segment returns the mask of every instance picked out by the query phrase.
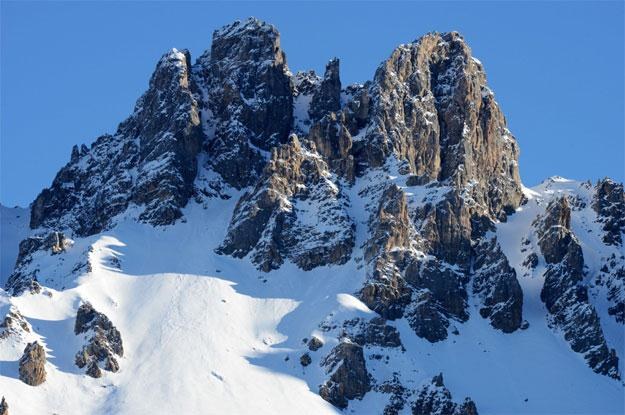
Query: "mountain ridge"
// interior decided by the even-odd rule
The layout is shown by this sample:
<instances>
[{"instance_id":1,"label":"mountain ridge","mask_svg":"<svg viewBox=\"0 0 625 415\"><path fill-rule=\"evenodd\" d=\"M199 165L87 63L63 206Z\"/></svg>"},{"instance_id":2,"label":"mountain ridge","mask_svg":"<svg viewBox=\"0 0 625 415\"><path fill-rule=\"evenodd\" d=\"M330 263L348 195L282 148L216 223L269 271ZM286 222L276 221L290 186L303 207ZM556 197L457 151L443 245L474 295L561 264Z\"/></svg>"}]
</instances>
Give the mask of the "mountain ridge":
<instances>
[{"instance_id":1,"label":"mountain ridge","mask_svg":"<svg viewBox=\"0 0 625 415\"><path fill-rule=\"evenodd\" d=\"M243 291L236 304L244 309L256 301L274 303L283 311L258 307L262 322L248 314L236 323L245 327L259 324L269 337L259 338L251 329L244 342L255 347L240 351L239 372L227 372L241 385L229 387L262 396L242 379L256 360L275 373L276 379L263 378L282 397L285 390L275 383L283 371L309 407L288 399L282 410L333 411L333 406L363 413L400 413L467 414L500 412L515 393L505 381L504 399L488 402L485 392L460 381L458 371L436 357L431 365L415 359L456 349L457 341L468 350L489 342L482 352L505 356L502 344L523 355L528 353L509 343L509 335L529 349L574 356L554 359L559 370L574 372L578 390L599 381L603 405L593 397L570 396L560 389L549 400L508 360L494 359L498 366L513 365L521 388L546 401L545 406L517 398L514 409L556 410L564 397L584 407L618 412L623 364L622 335L625 271L622 250L624 187L606 178L594 186L553 177L530 191L521 184L518 168L518 146L487 83L484 69L458 33L432 33L394 50L368 83L341 87L338 58L328 62L324 76L289 71L276 28L253 18L214 31L212 47L192 64L189 52L175 49L163 55L132 115L113 134L100 137L89 147L74 147L70 161L31 205L30 235L20 243L17 263L3 294L3 311L16 310L29 319L45 320L39 306L69 323L81 303L88 302L119 328L126 352L109 374L93 359L88 374L130 395L131 370L142 362L136 338L129 332L133 319L135 290L152 290L160 305L169 288L196 314L219 308L220 302L209 305L182 291L196 285L219 295L233 295L226 286L236 280ZM23 341L39 339L55 354L60 344L47 344L44 337L70 339L76 350L93 350L100 337L80 346L72 331L21 330L5 320L5 355L16 356ZM50 370L52 378L71 377L72 388L81 388L83 376L66 352ZM90 410L140 411L146 406L130 396L131 407L104 392ZM176 327L197 316L148 306L172 324L166 338L186 337ZM234 347L228 340L206 340L212 352L230 362L222 350ZM224 376L207 368L215 365L200 352L199 358L211 380L223 383ZM40 404L69 408L41 393ZM230 336L237 330L217 315L210 322L225 325ZM2 378L9 391L18 391L17 379ZM273 404L256 402L255 410L271 412ZM226 410L243 410L245 404L235 399ZM142 325L161 331L148 315ZM65 396L72 389L56 385L55 390ZM168 366L189 386L189 377ZM539 367L532 368L532 376L544 376ZM482 388L494 387L478 376ZM466 355L485 364L473 351ZM161 343L170 354L180 353ZM461 368L471 364L453 360Z\"/></svg>"}]
</instances>

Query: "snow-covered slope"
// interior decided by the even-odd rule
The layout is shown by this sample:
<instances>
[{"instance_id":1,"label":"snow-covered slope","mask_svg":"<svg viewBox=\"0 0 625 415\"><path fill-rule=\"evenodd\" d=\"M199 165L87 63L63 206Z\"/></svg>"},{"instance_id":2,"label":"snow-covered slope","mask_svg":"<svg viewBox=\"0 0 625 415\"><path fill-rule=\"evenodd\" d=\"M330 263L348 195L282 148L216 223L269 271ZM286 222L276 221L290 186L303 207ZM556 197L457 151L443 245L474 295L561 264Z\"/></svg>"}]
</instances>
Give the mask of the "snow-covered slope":
<instances>
[{"instance_id":1,"label":"snow-covered slope","mask_svg":"<svg viewBox=\"0 0 625 415\"><path fill-rule=\"evenodd\" d=\"M31 323L34 332L20 340L1 341L0 389L16 414L56 413L133 414L177 411L185 413L334 413L338 410L320 398L315 390L325 377L314 355L312 365L302 368L299 359L308 350L303 340L316 334L331 346L333 339L319 329L319 322L361 317L368 318L374 313L352 295L362 284L355 261L339 266L322 267L302 273L292 263L268 274L260 274L250 261L221 256L212 251L222 242L234 204L232 199L213 204L206 210L195 204L184 211L188 222L161 229L128 221L103 234L76 242L68 252L61 254L66 262L80 262L84 251L75 247L86 243L94 248L88 255L93 271L76 276L74 287L61 291L48 287L41 293L8 298L3 294L3 315L11 304ZM540 271L520 279L524 292L524 314L530 328L509 335L495 330L477 313L477 305L471 305L469 322L457 325L460 334L435 345L416 336L404 319L393 324L399 331L404 349L373 347L367 353L389 355L389 360L368 357L367 368L374 376L382 378L395 372L404 386L416 389L441 371L445 374L445 383L458 397L471 396L484 414L517 413L623 413L623 385L591 371L580 357L569 351L566 342L546 325L545 308L540 299ZM119 374L106 373L100 380L87 377L72 363L81 341L73 332L76 307L87 300L110 318L122 333L125 351ZM497 234L519 275L523 275L521 243L552 192L565 191L575 195L581 184L565 181L555 190L542 185L528 192L531 201L498 227ZM48 380L40 387L31 387L19 381L16 362L26 342L39 337L48 351ZM369 392L362 401L353 401L348 408L354 413L381 413L388 402L388 393ZM610 325L611 343L623 355L622 330L604 313L601 321Z\"/></svg>"}]
</instances>

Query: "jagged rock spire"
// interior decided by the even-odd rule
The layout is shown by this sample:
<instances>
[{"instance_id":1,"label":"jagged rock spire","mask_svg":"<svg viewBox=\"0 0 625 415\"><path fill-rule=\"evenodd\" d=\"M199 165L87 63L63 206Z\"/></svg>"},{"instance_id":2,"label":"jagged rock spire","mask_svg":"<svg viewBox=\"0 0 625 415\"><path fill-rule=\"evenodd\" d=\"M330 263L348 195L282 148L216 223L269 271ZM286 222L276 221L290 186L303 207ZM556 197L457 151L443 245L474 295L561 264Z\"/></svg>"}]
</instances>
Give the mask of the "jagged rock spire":
<instances>
[{"instance_id":1,"label":"jagged rock spire","mask_svg":"<svg viewBox=\"0 0 625 415\"><path fill-rule=\"evenodd\" d=\"M483 66L471 56L471 51L458 32L429 34L410 44L398 47L376 72L372 88L373 101L372 118L366 141L365 162L372 166L381 166L391 153L405 162L404 172L415 175L420 184L435 180L450 182L463 191L470 182L478 184L466 189L477 203L484 206L493 217L500 217L520 204L522 197L521 186L518 171L518 148L492 93L487 86Z\"/></svg>"},{"instance_id":2,"label":"jagged rock spire","mask_svg":"<svg viewBox=\"0 0 625 415\"><path fill-rule=\"evenodd\" d=\"M339 111L341 107L341 83L339 73L339 58L333 58L327 63L324 76L319 86L319 88L313 96L309 112L311 120L315 121L321 119L326 113Z\"/></svg>"},{"instance_id":3,"label":"jagged rock spire","mask_svg":"<svg viewBox=\"0 0 625 415\"><path fill-rule=\"evenodd\" d=\"M209 144L209 152L212 158L212 165L231 186L239 188L251 185L258 179L266 159L262 152L287 141L293 122L293 88L284 53L281 48L279 34L275 27L257 19L251 18L242 22L238 21L214 32L210 58L197 62L207 67L197 69L207 77L203 81L207 85L209 106L215 119L216 129L214 137Z\"/></svg>"}]
</instances>

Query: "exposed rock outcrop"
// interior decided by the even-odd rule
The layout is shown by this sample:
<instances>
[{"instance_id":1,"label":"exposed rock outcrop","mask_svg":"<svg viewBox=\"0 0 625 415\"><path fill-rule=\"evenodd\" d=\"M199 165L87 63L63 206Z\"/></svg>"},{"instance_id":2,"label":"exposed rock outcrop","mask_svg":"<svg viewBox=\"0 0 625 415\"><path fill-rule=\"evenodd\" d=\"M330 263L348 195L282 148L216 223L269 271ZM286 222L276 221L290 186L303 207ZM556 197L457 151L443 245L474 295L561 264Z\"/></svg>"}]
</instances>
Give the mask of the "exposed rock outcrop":
<instances>
[{"instance_id":1,"label":"exposed rock outcrop","mask_svg":"<svg viewBox=\"0 0 625 415\"><path fill-rule=\"evenodd\" d=\"M595 188L595 192L592 207L597 213L599 220L603 225L603 229L605 233L603 240L607 245L622 245L623 239L623 235L625 232L625 194L623 189L623 185L606 178L598 182Z\"/></svg>"},{"instance_id":2,"label":"exposed rock outcrop","mask_svg":"<svg viewBox=\"0 0 625 415\"><path fill-rule=\"evenodd\" d=\"M362 399L371 387L370 380L370 376L367 370L362 347L360 345L347 341L341 341L321 363L330 377L328 381L320 387L319 393L322 398L339 408L346 408L349 400L358 399Z\"/></svg>"},{"instance_id":3,"label":"exposed rock outcrop","mask_svg":"<svg viewBox=\"0 0 625 415\"><path fill-rule=\"evenodd\" d=\"M588 301L588 289L584 282L584 261L582 249L571 229L571 210L566 197L559 197L550 202L543 217L538 220L535 225L539 238L538 243L547 264L547 268L544 275L545 279L541 297L552 317L552 324L563 331L564 337L570 344L574 351L583 354L589 366L596 372L615 378L619 378L618 367L618 358L614 349L609 349L602 330L596 310Z\"/></svg>"},{"instance_id":4,"label":"exposed rock outcrop","mask_svg":"<svg viewBox=\"0 0 625 415\"><path fill-rule=\"evenodd\" d=\"M510 266L506 257L501 250L495 237L488 239L484 238L476 247L476 254L473 266L474 271L473 282L473 292L479 295L482 306L479 311L481 316L490 319L492 326L506 333L513 332L521 327L522 319L523 293L520 285L516 277L516 271Z\"/></svg>"},{"instance_id":5,"label":"exposed rock outcrop","mask_svg":"<svg viewBox=\"0 0 625 415\"><path fill-rule=\"evenodd\" d=\"M412 409L412 415L478 415L477 409L475 403L467 397L464 402L460 404L456 403L452 400L452 396L449 390L444 385L442 373L433 378L430 384L424 385L419 391Z\"/></svg>"},{"instance_id":6,"label":"exposed rock outcrop","mask_svg":"<svg viewBox=\"0 0 625 415\"><path fill-rule=\"evenodd\" d=\"M265 168L262 178L253 190L245 194L237 204L224 242L218 250L219 253L242 257L252 252L252 260L262 270L267 272L280 266L288 258L302 269L309 270L319 266L344 263L349 259L354 243L354 226L345 209L347 204L339 189L332 181L326 165L319 156L303 148L296 136L291 136L291 142L273 151L271 159Z\"/></svg>"},{"instance_id":7,"label":"exposed rock outcrop","mask_svg":"<svg viewBox=\"0 0 625 415\"><path fill-rule=\"evenodd\" d=\"M69 228L77 234L83 236L97 233L111 226L113 218L126 210L131 202L141 206L140 220L157 225L170 224L181 216L180 210L187 202L192 192L197 169L196 159L202 140L198 104L193 95L194 86L190 78L190 56L188 52L173 49L161 58L151 79L147 92L138 100L133 114L120 124L116 133L98 138L90 147L74 147L70 162L59 171L50 188L43 190L33 203L31 213L31 228L48 227L59 229Z\"/></svg>"},{"instance_id":8,"label":"exposed rock outcrop","mask_svg":"<svg viewBox=\"0 0 625 415\"><path fill-rule=\"evenodd\" d=\"M311 127L308 137L314 144L315 148L324 159L327 160L330 169L341 177L345 178L349 182L353 182L355 175L354 157L351 153L352 145L352 141L350 133L346 126L345 112L340 113L330 112Z\"/></svg>"},{"instance_id":9,"label":"exposed rock outcrop","mask_svg":"<svg viewBox=\"0 0 625 415\"><path fill-rule=\"evenodd\" d=\"M425 338L431 342L441 341L447 338L447 330L451 319L462 322L468 320L466 285L468 281L464 274L458 272L444 263L434 260L417 260L411 262L406 271L406 279L415 289L411 302L406 311L406 317L410 325L418 336Z\"/></svg>"},{"instance_id":10,"label":"exposed rock outcrop","mask_svg":"<svg viewBox=\"0 0 625 415\"><path fill-rule=\"evenodd\" d=\"M323 341L316 336L312 336L310 340L309 340L307 344L308 348L312 351L316 351L323 347L324 343Z\"/></svg>"},{"instance_id":11,"label":"exposed rock outcrop","mask_svg":"<svg viewBox=\"0 0 625 415\"><path fill-rule=\"evenodd\" d=\"M390 185L382 194L377 213L372 219L370 226L372 235L365 247L365 259L369 259L372 269L371 276L361 292L361 298L369 307L388 319L395 319L405 315L418 336L423 337L433 342L445 339L450 318L464 321L469 317L465 310L467 301L466 284L468 280L465 275L446 264L433 258L427 258L420 250L428 243L418 236L410 217L405 193L395 185Z\"/></svg>"},{"instance_id":12,"label":"exposed rock outcrop","mask_svg":"<svg viewBox=\"0 0 625 415\"><path fill-rule=\"evenodd\" d=\"M483 66L471 56L471 51L459 34L453 32L444 34L428 34L414 43L398 47L378 69L373 82L372 93L374 103L372 124L368 131L367 164L380 167L391 153L400 159L406 161L405 172L422 178L422 184L432 180L445 181L449 179L459 189L464 189L477 204L486 207L491 215L499 217L519 205L523 199L517 165L518 151L516 142L506 127L505 120L487 84Z\"/></svg>"},{"instance_id":13,"label":"exposed rock outcrop","mask_svg":"<svg viewBox=\"0 0 625 415\"><path fill-rule=\"evenodd\" d=\"M77 313L74 331L76 335L84 334L87 342L80 351L76 354L75 363L80 368L87 367L86 372L90 377L98 378L102 375L101 368L111 372L117 372L119 369L119 364L116 357L123 357L123 346L121 336L119 332L106 315L96 311L90 303L84 303L79 308Z\"/></svg>"},{"instance_id":14,"label":"exposed rock outcrop","mask_svg":"<svg viewBox=\"0 0 625 415\"><path fill-rule=\"evenodd\" d=\"M360 297L365 304L384 318L389 319L400 318L406 305L410 302L411 292L402 276L400 267L397 265L411 248L411 229L405 195L396 185L386 187L381 195L377 210L370 219L369 226L371 236L364 248L364 257L370 267L370 277L360 292Z\"/></svg>"},{"instance_id":15,"label":"exposed rock outcrop","mask_svg":"<svg viewBox=\"0 0 625 415\"><path fill-rule=\"evenodd\" d=\"M369 320L358 318L344 322L343 326L345 331L344 335L352 340L361 346L397 347L402 347L400 336L398 330L394 327L387 324L386 320L380 317L375 317Z\"/></svg>"},{"instance_id":16,"label":"exposed rock outcrop","mask_svg":"<svg viewBox=\"0 0 625 415\"><path fill-rule=\"evenodd\" d=\"M280 46L280 36L275 27L257 19L251 18L244 21L237 21L214 32L211 50L198 60L198 70L207 90L208 106L214 118L215 128L214 136L208 143L208 153L212 155L212 165L230 185L239 188L254 185L260 176L266 159L264 153L281 144L286 143L293 123L293 87L286 62L286 57Z\"/></svg>"},{"instance_id":17,"label":"exposed rock outcrop","mask_svg":"<svg viewBox=\"0 0 625 415\"><path fill-rule=\"evenodd\" d=\"M339 73L339 60L336 57L327 63L324 76L319 85L318 90L314 93L310 107L309 112L311 120L315 121L321 119L326 113L339 111L341 107L341 83Z\"/></svg>"},{"instance_id":18,"label":"exposed rock outcrop","mask_svg":"<svg viewBox=\"0 0 625 415\"><path fill-rule=\"evenodd\" d=\"M397 158L399 174L407 175L406 184L436 190L440 195L428 203L406 204L406 213L401 213L389 229L378 225L370 226L372 236L365 250L367 260L375 259L369 279L360 296L367 305L387 318L397 318L405 313L415 332L431 341L446 339L449 319L466 320L466 286L470 274L475 271L474 287L482 294L482 316L490 319L493 326L507 332L517 330L521 325L522 295L515 273L500 250L496 240L484 240L495 220L504 220L523 200L517 165L518 149L490 90L481 64L471 57L470 50L457 33L426 35L414 44L400 46L378 70L370 89L372 102L364 149L352 151L357 154L356 163L387 169L389 157ZM380 248L385 242L375 235L379 232L395 247L391 256ZM385 192L380 198L381 206L388 196ZM480 270L471 270L472 263L477 263ZM424 262L424 254L435 257Z\"/></svg>"},{"instance_id":19,"label":"exposed rock outcrop","mask_svg":"<svg viewBox=\"0 0 625 415\"><path fill-rule=\"evenodd\" d=\"M41 346L37 341L29 343L24 350L23 354L19 361L19 379L30 386L37 386L46 381L46 371L45 367L46 361L46 354L42 344Z\"/></svg>"},{"instance_id":20,"label":"exposed rock outcrop","mask_svg":"<svg viewBox=\"0 0 625 415\"><path fill-rule=\"evenodd\" d=\"M304 367L306 367L312 363L312 359L309 353L304 353L300 358L300 364Z\"/></svg>"},{"instance_id":21,"label":"exposed rock outcrop","mask_svg":"<svg viewBox=\"0 0 625 415\"><path fill-rule=\"evenodd\" d=\"M609 306L608 311L609 314L614 316L617 322L625 324L625 265L619 265L614 257L610 260L611 271L607 276L606 281L601 281L608 287L608 294L607 298L611 305Z\"/></svg>"},{"instance_id":22,"label":"exposed rock outcrop","mask_svg":"<svg viewBox=\"0 0 625 415\"><path fill-rule=\"evenodd\" d=\"M33 293L39 292L41 288L37 280L37 270L29 269L28 264L30 264L38 252L47 252L51 255L59 254L70 248L73 242L60 232L51 232L42 236L32 236L27 238L20 242L18 256L14 270L7 280L6 289L16 295L28 290Z\"/></svg>"},{"instance_id":23,"label":"exposed rock outcrop","mask_svg":"<svg viewBox=\"0 0 625 415\"><path fill-rule=\"evenodd\" d=\"M9 415L9 406L4 396L3 396L0 402L0 415Z\"/></svg>"},{"instance_id":24,"label":"exposed rock outcrop","mask_svg":"<svg viewBox=\"0 0 625 415\"><path fill-rule=\"evenodd\" d=\"M0 341L8 338L11 336L20 336L31 331L28 323L15 306L11 306L8 312L0 324Z\"/></svg>"}]
</instances>

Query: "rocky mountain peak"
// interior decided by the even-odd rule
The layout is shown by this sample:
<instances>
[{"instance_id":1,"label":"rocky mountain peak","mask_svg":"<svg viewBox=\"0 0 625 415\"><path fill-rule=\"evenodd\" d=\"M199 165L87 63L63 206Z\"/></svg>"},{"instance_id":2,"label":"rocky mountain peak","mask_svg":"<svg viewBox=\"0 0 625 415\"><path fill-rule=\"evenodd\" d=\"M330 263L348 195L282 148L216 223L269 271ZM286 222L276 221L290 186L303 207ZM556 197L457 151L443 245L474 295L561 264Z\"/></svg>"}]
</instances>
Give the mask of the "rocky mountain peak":
<instances>
[{"instance_id":1,"label":"rocky mountain peak","mask_svg":"<svg viewBox=\"0 0 625 415\"><path fill-rule=\"evenodd\" d=\"M241 62L246 61L262 62L269 61L278 65L286 64L286 60L285 55L280 46L280 35L277 29L272 25L253 17L240 21L238 20L217 30L214 31L211 49L211 54L214 60L233 59Z\"/></svg>"},{"instance_id":2,"label":"rocky mountain peak","mask_svg":"<svg viewBox=\"0 0 625 415\"><path fill-rule=\"evenodd\" d=\"M197 170L196 157L200 150L203 135L201 130L198 104L193 91L196 87L190 79L190 56L188 52L173 49L161 57L150 80L148 90L138 100L132 115L120 124L115 134L101 136L89 147L73 148L70 162L60 170L49 189L44 189L33 203L31 211L31 228L43 227L69 229L79 235L88 235L96 233L111 226L113 218L127 209L129 205L134 204L142 207L140 220L154 224L170 224L181 216L180 209L185 205L192 192Z\"/></svg>"},{"instance_id":3,"label":"rocky mountain peak","mask_svg":"<svg viewBox=\"0 0 625 415\"><path fill-rule=\"evenodd\" d=\"M209 59L198 60L201 82L207 90L207 100L215 130L214 137L209 137L207 150L212 159L212 167L232 186L239 188L251 185L258 179L266 160L265 152L287 140L293 123L293 87L284 52L280 49L279 34L274 27L254 18L241 22L237 22L215 31Z\"/></svg>"},{"instance_id":4,"label":"rocky mountain peak","mask_svg":"<svg viewBox=\"0 0 625 415\"><path fill-rule=\"evenodd\" d=\"M156 68L150 80L150 89L166 90L171 82L177 83L181 88L189 88L189 74L191 66L191 57L188 50L179 51L175 47L163 55L157 64Z\"/></svg>"},{"instance_id":5,"label":"rocky mountain peak","mask_svg":"<svg viewBox=\"0 0 625 415\"><path fill-rule=\"evenodd\" d=\"M215 30L211 47L192 65L189 51L173 49L162 55L134 111L113 134L100 137L90 146L75 146L67 163L31 207L31 233L21 237L16 265L5 287L25 304L45 294L46 307L67 309L65 290L73 290L84 302L77 310L74 333L83 344L69 355L74 364L96 378L145 363L127 313L136 313L146 295L137 288L166 281L160 297L150 289L145 319L176 314L165 340L188 335L184 327L204 328L195 319L211 319L211 328L235 322L224 332L201 337L200 349L210 342L218 352L233 332L254 331L244 342L258 356L271 351L271 366L303 378L327 401L356 413L373 401L389 400L383 413L477 414L474 401L455 402L440 373L454 389L470 370L483 369L485 378L508 381L509 376L487 366L493 358L514 359L537 343L541 359L556 357L558 368L577 374L573 359L560 360L560 336L598 373L619 379L620 368L611 325L624 322L625 271L621 249L625 230L625 199L622 185L606 179L593 186L555 177L533 189L522 189L518 171L518 146L486 80L484 68L459 33L431 33L395 49L366 84L341 85L339 59L330 59L321 78L314 71L290 73L276 28L253 17ZM231 387L249 372L208 365L210 381ZM50 328L29 326L27 312L22 320L14 313L4 324L7 338L27 326L34 336ZM533 379L545 374L541 360L527 360ZM236 284L222 293L213 271ZM185 307L162 307L171 302L172 290ZM133 220L160 227L155 238L149 226L136 226ZM516 380L500 390L514 389L511 401L518 398ZM117 280L137 277L120 292ZM39 366L45 365L45 347L38 346ZM525 369L506 359L511 373ZM115 388L127 378L120 372ZM244 303L246 312L232 312ZM532 390L532 400L544 391ZM83 296L92 298L99 312ZM160 357L156 348L147 354Z\"/></svg>"},{"instance_id":6,"label":"rocky mountain peak","mask_svg":"<svg viewBox=\"0 0 625 415\"><path fill-rule=\"evenodd\" d=\"M319 88L313 96L309 112L310 118L314 121L321 119L326 113L339 111L341 107L341 83L339 73L339 58L333 58L327 63L324 76L319 85Z\"/></svg>"},{"instance_id":7,"label":"rocky mountain peak","mask_svg":"<svg viewBox=\"0 0 625 415\"><path fill-rule=\"evenodd\" d=\"M431 33L413 43L399 46L376 71L372 89L374 104L372 124L369 129L366 148L367 162L373 166L382 165L390 153L405 163L404 172L415 176L415 181L424 184L431 181L448 181L478 204L485 207L492 217L501 218L519 204L523 198L518 170L518 149L516 141L507 128L505 119L488 86L482 64L471 55L471 51L459 34L454 32L445 34Z\"/></svg>"}]
</instances>

